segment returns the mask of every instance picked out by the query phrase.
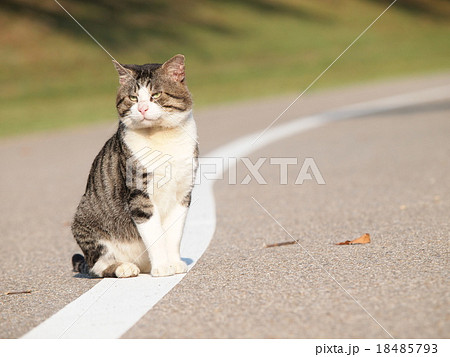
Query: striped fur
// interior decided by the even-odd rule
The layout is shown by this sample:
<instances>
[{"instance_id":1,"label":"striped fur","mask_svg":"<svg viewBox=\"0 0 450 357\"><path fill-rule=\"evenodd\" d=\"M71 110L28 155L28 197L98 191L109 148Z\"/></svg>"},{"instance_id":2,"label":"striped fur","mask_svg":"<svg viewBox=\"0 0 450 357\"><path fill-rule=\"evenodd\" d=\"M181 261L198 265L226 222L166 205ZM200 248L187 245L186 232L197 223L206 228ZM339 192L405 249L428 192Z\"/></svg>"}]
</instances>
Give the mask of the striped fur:
<instances>
[{"instance_id":1,"label":"striped fur","mask_svg":"<svg viewBox=\"0 0 450 357\"><path fill-rule=\"evenodd\" d=\"M192 114L192 100L184 79L184 56L178 55L163 64L125 65L114 63L119 74L120 84L116 100L116 105L120 120L117 132L107 141L94 160L89 175L85 192L81 199L72 224L72 232L84 255L75 254L72 260L74 271L100 277L127 277L149 272L157 277L186 272L186 266L179 257L179 247L185 218L190 202L193 178L197 165L198 150L196 129ZM165 154L171 159L163 166L149 169L149 165L142 158L141 152ZM160 188L154 183L166 178L167 172L171 172L170 180Z\"/></svg>"}]
</instances>

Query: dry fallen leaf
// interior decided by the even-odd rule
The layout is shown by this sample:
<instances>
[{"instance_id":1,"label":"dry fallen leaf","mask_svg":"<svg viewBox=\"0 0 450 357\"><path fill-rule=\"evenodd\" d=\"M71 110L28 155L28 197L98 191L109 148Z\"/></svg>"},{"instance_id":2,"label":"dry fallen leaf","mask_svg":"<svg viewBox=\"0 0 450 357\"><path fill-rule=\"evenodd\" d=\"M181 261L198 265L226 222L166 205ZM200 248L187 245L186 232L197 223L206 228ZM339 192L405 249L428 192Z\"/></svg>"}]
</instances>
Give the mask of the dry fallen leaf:
<instances>
[{"instance_id":1,"label":"dry fallen leaf","mask_svg":"<svg viewBox=\"0 0 450 357\"><path fill-rule=\"evenodd\" d=\"M370 243L370 234L366 233L360 237L352 241L348 240L344 242L336 243L336 245L346 245L361 244L365 244Z\"/></svg>"},{"instance_id":2,"label":"dry fallen leaf","mask_svg":"<svg viewBox=\"0 0 450 357\"><path fill-rule=\"evenodd\" d=\"M32 290L26 290L24 291L10 291L5 293L5 295L13 295L24 294L28 294L32 293Z\"/></svg>"},{"instance_id":3,"label":"dry fallen leaf","mask_svg":"<svg viewBox=\"0 0 450 357\"><path fill-rule=\"evenodd\" d=\"M282 246L289 245L297 243L296 241L288 241L284 242L271 244L267 244L266 243L265 248L277 247Z\"/></svg>"}]
</instances>

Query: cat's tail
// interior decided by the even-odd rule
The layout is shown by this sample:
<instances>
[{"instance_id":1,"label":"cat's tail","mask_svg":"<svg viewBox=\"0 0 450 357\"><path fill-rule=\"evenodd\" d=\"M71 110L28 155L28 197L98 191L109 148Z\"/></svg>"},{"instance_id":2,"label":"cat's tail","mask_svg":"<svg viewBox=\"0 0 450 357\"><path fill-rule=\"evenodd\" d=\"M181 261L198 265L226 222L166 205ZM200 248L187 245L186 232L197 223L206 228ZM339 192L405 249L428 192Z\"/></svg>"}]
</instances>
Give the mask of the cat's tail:
<instances>
[{"instance_id":1,"label":"cat's tail","mask_svg":"<svg viewBox=\"0 0 450 357\"><path fill-rule=\"evenodd\" d=\"M89 267L86 262L84 257L80 254L74 254L72 258L73 271L76 272L78 272L82 274L89 274Z\"/></svg>"}]
</instances>

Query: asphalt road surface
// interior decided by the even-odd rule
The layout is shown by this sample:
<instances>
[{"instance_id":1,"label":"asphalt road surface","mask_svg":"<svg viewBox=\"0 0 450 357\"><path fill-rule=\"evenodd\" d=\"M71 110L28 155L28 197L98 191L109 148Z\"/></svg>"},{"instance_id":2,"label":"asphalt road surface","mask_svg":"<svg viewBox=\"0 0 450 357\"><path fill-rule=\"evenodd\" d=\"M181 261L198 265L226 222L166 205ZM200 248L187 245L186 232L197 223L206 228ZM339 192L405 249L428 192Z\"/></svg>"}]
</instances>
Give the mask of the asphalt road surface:
<instances>
[{"instance_id":1,"label":"asphalt road surface","mask_svg":"<svg viewBox=\"0 0 450 357\"><path fill-rule=\"evenodd\" d=\"M386 338L449 338L449 317L448 260L450 197L450 103L447 99L333 123L284 139L258 150L249 157L254 164L259 158L297 158L299 165L288 165L287 184L280 184L280 166L264 162L259 171L267 183L259 185L254 178L246 185L240 183L249 172L240 160L237 167L237 184L230 185L226 179L216 182L217 227L213 240L201 259L179 284L122 336L128 338ZM83 190L92 160L116 126L112 123L66 131L32 135L0 141L0 238L0 338L17 338L28 332L98 283L98 279L77 278L71 271L70 257L79 250L71 235L69 225ZM201 155L244 135L264 129L296 97L282 97L202 110L195 113L199 130ZM279 123L351 104L450 84L450 74L381 83L311 94L302 98L280 119ZM314 180L306 180L302 185L294 184L305 158L313 158L326 184L321 186ZM372 243L358 246L338 246L333 243L354 239L367 232L371 235ZM292 236L300 243L265 249L266 244L292 241ZM32 293L4 295L28 290Z\"/></svg>"}]
</instances>

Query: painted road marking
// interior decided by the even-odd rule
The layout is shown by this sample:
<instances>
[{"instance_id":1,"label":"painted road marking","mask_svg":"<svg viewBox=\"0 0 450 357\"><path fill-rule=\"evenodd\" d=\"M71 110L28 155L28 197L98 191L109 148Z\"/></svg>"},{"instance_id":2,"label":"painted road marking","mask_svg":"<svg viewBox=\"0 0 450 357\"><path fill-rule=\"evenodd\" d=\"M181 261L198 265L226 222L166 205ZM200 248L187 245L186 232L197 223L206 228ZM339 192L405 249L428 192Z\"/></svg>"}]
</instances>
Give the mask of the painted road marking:
<instances>
[{"instance_id":1,"label":"painted road marking","mask_svg":"<svg viewBox=\"0 0 450 357\"><path fill-rule=\"evenodd\" d=\"M141 275L135 278L123 279L103 279L91 289L22 337L23 338L119 338L144 315L175 286L183 279L184 274L161 278L154 278L148 275ZM259 149L280 140L336 121L366 116L413 105L418 105L440 100L450 98L450 85L449 85L347 106L320 114L296 119L270 129L254 144L250 143L260 135L260 131L240 138L211 152L207 157L216 158L222 156L224 165L218 168L217 177L221 177L228 168L229 158L238 158L247 156ZM214 180L202 180L201 184L195 186L193 193L193 204L188 215L181 248L181 256L189 259L189 269L191 269L202 255L212 239L216 225L215 204L213 192ZM235 160L231 160L231 165L235 165Z\"/></svg>"}]
</instances>

